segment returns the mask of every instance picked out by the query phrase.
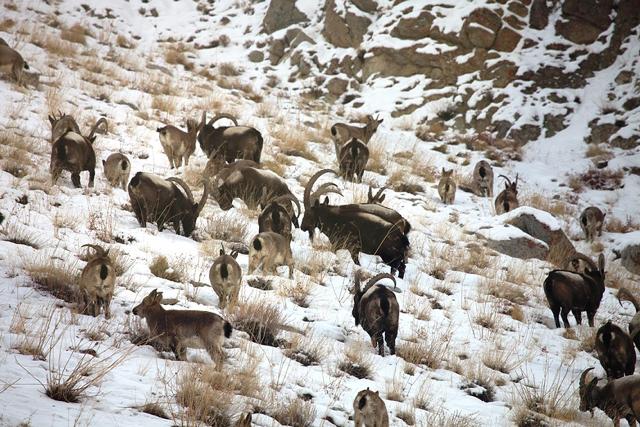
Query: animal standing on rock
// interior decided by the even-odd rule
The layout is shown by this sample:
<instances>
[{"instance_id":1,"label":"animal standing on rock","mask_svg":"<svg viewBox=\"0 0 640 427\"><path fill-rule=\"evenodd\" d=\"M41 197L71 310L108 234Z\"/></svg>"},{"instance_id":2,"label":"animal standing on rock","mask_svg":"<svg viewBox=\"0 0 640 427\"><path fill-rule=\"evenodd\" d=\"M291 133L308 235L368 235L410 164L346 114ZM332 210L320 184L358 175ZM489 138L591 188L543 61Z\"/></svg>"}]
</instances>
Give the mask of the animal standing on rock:
<instances>
[{"instance_id":1,"label":"animal standing on rock","mask_svg":"<svg viewBox=\"0 0 640 427\"><path fill-rule=\"evenodd\" d=\"M587 383L587 375L593 368L589 368L582 372L579 382L580 410L584 412L589 411L593 412L595 408L601 409L607 416L613 420L613 426L618 427L622 418L626 419L630 426L636 426L636 422L640 420L640 375L627 376L614 380L610 380L603 386L598 385L598 378L594 378Z\"/></svg>"},{"instance_id":2,"label":"animal standing on rock","mask_svg":"<svg viewBox=\"0 0 640 427\"><path fill-rule=\"evenodd\" d=\"M204 126L204 116L199 124L196 120L188 119L186 123L187 133L174 126L168 125L156 129L159 134L159 138L164 151L169 161L171 169L181 167L183 159L186 167L189 163L189 159L196 149L196 140L197 134Z\"/></svg>"},{"instance_id":3,"label":"animal standing on rock","mask_svg":"<svg viewBox=\"0 0 640 427\"><path fill-rule=\"evenodd\" d=\"M379 355L384 357L384 340L386 342L391 354L395 354L395 340L398 332L399 320L399 306L394 292L384 285L377 284L377 282L385 278L391 279L396 284L395 277L387 273L382 273L375 276L361 289L360 285L362 272L358 269L354 278L354 306L352 312L356 325L362 325L363 329L369 334L373 348L377 346Z\"/></svg>"},{"instance_id":4,"label":"animal standing on rock","mask_svg":"<svg viewBox=\"0 0 640 427\"><path fill-rule=\"evenodd\" d=\"M109 257L109 250L105 251L101 246L89 244L86 244L82 247L89 247L94 249L95 253L89 257L89 259L82 271L79 284L84 303L84 312L95 317L99 315L101 311L104 311L105 318L110 318L110 305L113 295L115 287L116 275L112 260Z\"/></svg>"},{"instance_id":5,"label":"animal standing on rock","mask_svg":"<svg viewBox=\"0 0 640 427\"><path fill-rule=\"evenodd\" d=\"M119 153L112 153L107 159L102 161L105 177L112 187L120 187L125 191L131 170L131 164L126 155Z\"/></svg>"},{"instance_id":6,"label":"animal standing on rock","mask_svg":"<svg viewBox=\"0 0 640 427\"><path fill-rule=\"evenodd\" d=\"M474 166L473 177L474 191L479 195L485 197L493 197L493 178L494 180L493 170L489 163L485 160L481 160Z\"/></svg>"},{"instance_id":7,"label":"animal standing on rock","mask_svg":"<svg viewBox=\"0 0 640 427\"><path fill-rule=\"evenodd\" d=\"M579 218L580 226L585 234L586 241L590 242L594 240L596 236L602 236L602 228L606 214L604 213L598 208L594 206L591 206L584 209Z\"/></svg>"},{"instance_id":8,"label":"animal standing on rock","mask_svg":"<svg viewBox=\"0 0 640 427\"><path fill-rule=\"evenodd\" d=\"M129 182L128 189L132 208L141 227L146 227L147 222L156 222L159 231L163 231L165 222L172 222L176 234L180 234L181 227L184 236L190 236L196 226L196 221L205 205L208 195L208 184L205 179L203 194L199 202L195 203L192 192L184 181L176 177L164 179L154 174L139 171ZM180 190L180 186L184 192Z\"/></svg>"},{"instance_id":9,"label":"animal standing on rock","mask_svg":"<svg viewBox=\"0 0 640 427\"><path fill-rule=\"evenodd\" d=\"M379 126L383 121L383 119L378 119L368 114L366 124L363 126L351 125L343 123L336 123L330 129L333 141L337 159L340 160L340 152L343 145L347 142L354 138L362 142L367 145Z\"/></svg>"},{"instance_id":10,"label":"animal standing on rock","mask_svg":"<svg viewBox=\"0 0 640 427\"><path fill-rule=\"evenodd\" d=\"M509 178L503 175L498 176L505 179L505 189L499 193L494 202L495 206L496 214L500 215L504 213L509 212L519 207L519 203L517 197L518 192L517 188L518 180L518 175L516 175L516 180L512 183Z\"/></svg>"},{"instance_id":11,"label":"animal standing on rock","mask_svg":"<svg viewBox=\"0 0 640 427\"><path fill-rule=\"evenodd\" d=\"M383 400L379 396L379 391L372 392L368 388L365 390L361 390L356 396L353 402L354 416L354 423L355 427L389 427L388 412Z\"/></svg>"},{"instance_id":12,"label":"animal standing on rock","mask_svg":"<svg viewBox=\"0 0 640 427\"><path fill-rule=\"evenodd\" d=\"M369 156L369 149L364 143L353 137L349 142L343 145L340 150L339 163L340 174L342 178L348 181L361 183L363 174L364 173Z\"/></svg>"},{"instance_id":13,"label":"animal standing on rock","mask_svg":"<svg viewBox=\"0 0 640 427\"><path fill-rule=\"evenodd\" d=\"M209 271L209 275L210 283L214 291L217 295L219 299L219 307L223 309L230 305L234 305L237 301L241 285L242 271L236 259L238 254L238 251L233 251L229 254L225 254L224 247L220 249L220 255L214 261Z\"/></svg>"},{"instance_id":14,"label":"animal standing on rock","mask_svg":"<svg viewBox=\"0 0 640 427\"><path fill-rule=\"evenodd\" d=\"M442 168L442 174L438 186L438 192L441 199L445 204L451 204L454 202L456 189L456 185L455 181L452 176L454 170L452 169L448 171Z\"/></svg>"},{"instance_id":15,"label":"animal standing on rock","mask_svg":"<svg viewBox=\"0 0 640 427\"><path fill-rule=\"evenodd\" d=\"M289 279L293 279L293 270L294 266L292 253L290 243L290 237L273 232L261 232L252 239L249 249L249 263L248 270L249 274L253 274L257 268L261 267L264 274L277 274L276 267L284 265L288 266L289 274Z\"/></svg>"},{"instance_id":16,"label":"animal standing on rock","mask_svg":"<svg viewBox=\"0 0 640 427\"><path fill-rule=\"evenodd\" d=\"M556 327L560 327L559 316L561 312L565 328L570 328L568 317L569 312L572 312L576 320L577 324L581 324L581 312L586 310L589 326L594 327L594 318L601 301L605 287L604 283L605 277L605 262L604 255L600 254L597 267L590 258L582 254L576 254L565 261L565 266L571 264L574 259L583 260L588 266L582 274L569 270L554 270L549 273L543 284L544 291L550 308L553 314Z\"/></svg>"},{"instance_id":17,"label":"animal standing on rock","mask_svg":"<svg viewBox=\"0 0 640 427\"><path fill-rule=\"evenodd\" d=\"M602 366L605 370L609 379L614 379L633 374L635 369L636 356L633 343L629 335L616 325L609 320L606 324L600 327L596 333L595 348Z\"/></svg>"},{"instance_id":18,"label":"animal standing on rock","mask_svg":"<svg viewBox=\"0 0 640 427\"><path fill-rule=\"evenodd\" d=\"M245 126L239 126L235 117L227 114L218 114L210 120L206 122L206 112L203 112L201 122L206 124L200 129L197 138L203 152L209 157L215 152L220 149L223 156L226 162L231 163L237 159L252 160L260 164L261 153L263 146L263 139L261 133L254 128ZM223 126L215 128L213 126L216 121L223 118L233 120L234 126Z\"/></svg>"},{"instance_id":19,"label":"animal standing on rock","mask_svg":"<svg viewBox=\"0 0 640 427\"><path fill-rule=\"evenodd\" d=\"M627 289L623 287L619 289L617 296L618 301L622 306L622 301L626 300L632 303L634 307L636 312L635 314L629 323L628 328L630 337L632 338L635 344L640 352L640 303L636 297Z\"/></svg>"},{"instance_id":20,"label":"animal standing on rock","mask_svg":"<svg viewBox=\"0 0 640 427\"><path fill-rule=\"evenodd\" d=\"M232 331L232 326L220 316L211 312L195 310L165 310L161 305L162 293L154 289L143 300L140 304L133 308L132 313L143 318L147 321L152 338L170 348L174 353L177 360L186 361L186 347L194 338L198 339L207 351L214 362L218 371L222 366L224 358L223 344L225 338L230 338Z\"/></svg>"}]
</instances>

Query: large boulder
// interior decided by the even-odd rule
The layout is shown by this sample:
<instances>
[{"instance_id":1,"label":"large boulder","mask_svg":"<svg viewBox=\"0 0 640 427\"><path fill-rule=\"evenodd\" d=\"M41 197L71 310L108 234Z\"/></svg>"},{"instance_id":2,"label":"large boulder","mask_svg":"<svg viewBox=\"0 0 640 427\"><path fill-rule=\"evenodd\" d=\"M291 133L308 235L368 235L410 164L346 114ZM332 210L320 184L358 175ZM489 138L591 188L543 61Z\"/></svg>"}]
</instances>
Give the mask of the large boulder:
<instances>
[{"instance_id":1,"label":"large boulder","mask_svg":"<svg viewBox=\"0 0 640 427\"><path fill-rule=\"evenodd\" d=\"M530 11L529 19L529 23L531 27L535 29L540 30L544 29L548 25L549 17L549 8L547 7L546 0L533 0Z\"/></svg>"},{"instance_id":2,"label":"large boulder","mask_svg":"<svg viewBox=\"0 0 640 427\"><path fill-rule=\"evenodd\" d=\"M487 49L492 47L498 32L502 26L502 20L499 15L490 9L486 8L480 8L472 11L470 15L466 18L461 31L461 38L467 47L478 47Z\"/></svg>"},{"instance_id":3,"label":"large boulder","mask_svg":"<svg viewBox=\"0 0 640 427\"><path fill-rule=\"evenodd\" d=\"M352 47L357 48L361 44L371 22L368 18L354 14L347 10L344 17L340 15L336 9L336 4L335 0L327 0L325 4L325 17L323 31L323 35L329 42L335 46L345 48ZM342 8L346 7L347 2L341 2Z\"/></svg>"},{"instance_id":4,"label":"large boulder","mask_svg":"<svg viewBox=\"0 0 640 427\"><path fill-rule=\"evenodd\" d=\"M556 25L556 31L566 39L578 44L589 44L596 41L601 32L599 28L585 21L577 19L570 19L566 21L558 21Z\"/></svg>"},{"instance_id":5,"label":"large boulder","mask_svg":"<svg viewBox=\"0 0 640 427\"><path fill-rule=\"evenodd\" d=\"M549 247L543 242L535 238L515 227L507 224L490 227L481 227L475 234L485 240L488 247L501 253L515 258L526 259L535 258L543 260L547 260L549 253Z\"/></svg>"},{"instance_id":6,"label":"large boulder","mask_svg":"<svg viewBox=\"0 0 640 427\"><path fill-rule=\"evenodd\" d=\"M308 21L308 17L298 9L296 7L296 0L271 0L262 24L264 32L270 34L276 31L297 23Z\"/></svg>"},{"instance_id":7,"label":"large boulder","mask_svg":"<svg viewBox=\"0 0 640 427\"><path fill-rule=\"evenodd\" d=\"M565 38L579 44L588 44L592 43L597 39L601 32L605 30L610 26L614 0L564 0L562 7L563 16L568 20L558 22L556 26L556 31Z\"/></svg>"},{"instance_id":8,"label":"large boulder","mask_svg":"<svg viewBox=\"0 0 640 427\"><path fill-rule=\"evenodd\" d=\"M630 272L634 274L640 275L640 244L637 243L628 245L619 250L615 249L612 251L616 254L616 259L621 259L621 265L627 269Z\"/></svg>"},{"instance_id":9,"label":"large boulder","mask_svg":"<svg viewBox=\"0 0 640 427\"><path fill-rule=\"evenodd\" d=\"M378 8L377 2L374 0L352 0L352 3L361 10L368 13L373 13L377 11L377 6Z\"/></svg>"}]
</instances>

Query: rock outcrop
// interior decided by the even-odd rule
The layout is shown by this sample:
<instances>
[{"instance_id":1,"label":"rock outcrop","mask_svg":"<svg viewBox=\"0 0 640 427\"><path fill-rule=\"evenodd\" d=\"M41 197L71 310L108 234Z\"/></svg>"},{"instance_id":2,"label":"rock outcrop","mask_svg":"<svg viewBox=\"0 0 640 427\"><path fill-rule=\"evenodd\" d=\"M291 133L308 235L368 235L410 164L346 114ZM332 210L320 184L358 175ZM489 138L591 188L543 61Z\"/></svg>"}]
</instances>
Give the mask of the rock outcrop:
<instances>
[{"instance_id":1,"label":"rock outcrop","mask_svg":"<svg viewBox=\"0 0 640 427\"><path fill-rule=\"evenodd\" d=\"M298 9L296 7L296 0L271 0L270 4L262 24L264 32L270 34L281 29L286 28L292 25L303 22L308 20L307 16Z\"/></svg>"}]
</instances>

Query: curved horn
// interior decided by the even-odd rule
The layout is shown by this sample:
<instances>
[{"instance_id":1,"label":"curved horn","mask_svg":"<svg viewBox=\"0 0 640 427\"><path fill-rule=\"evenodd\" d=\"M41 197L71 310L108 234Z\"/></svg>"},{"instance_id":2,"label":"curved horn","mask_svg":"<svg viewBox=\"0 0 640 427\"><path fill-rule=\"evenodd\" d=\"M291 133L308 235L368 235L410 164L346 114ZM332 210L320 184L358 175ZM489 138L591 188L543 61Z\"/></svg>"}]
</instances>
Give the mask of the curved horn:
<instances>
[{"instance_id":1,"label":"curved horn","mask_svg":"<svg viewBox=\"0 0 640 427\"><path fill-rule=\"evenodd\" d=\"M375 195L373 195L372 191L372 187L369 187L369 197L372 202L378 201L382 194L387 188L388 187L384 186L377 191Z\"/></svg>"},{"instance_id":2,"label":"curved horn","mask_svg":"<svg viewBox=\"0 0 640 427\"><path fill-rule=\"evenodd\" d=\"M589 368L583 371L580 377L579 384L579 394L582 395L583 395L585 386L586 386L586 377L589 372L590 371L594 369L593 367L591 368Z\"/></svg>"},{"instance_id":3,"label":"curved horn","mask_svg":"<svg viewBox=\"0 0 640 427\"><path fill-rule=\"evenodd\" d=\"M311 190L313 186L320 176L327 173L331 173L337 176L338 175L334 170L330 169L322 169L312 176L307 183L304 190L303 201L304 207L307 208L310 206L310 200Z\"/></svg>"},{"instance_id":4,"label":"curved horn","mask_svg":"<svg viewBox=\"0 0 640 427\"><path fill-rule=\"evenodd\" d=\"M208 180L204 180L204 184L203 193L196 210L196 218L200 214L206 204L206 200L207 200L209 192L209 185Z\"/></svg>"},{"instance_id":5,"label":"curved horn","mask_svg":"<svg viewBox=\"0 0 640 427\"><path fill-rule=\"evenodd\" d=\"M519 175L520 174L516 174L515 185L516 189L517 187L518 181Z\"/></svg>"},{"instance_id":6,"label":"curved horn","mask_svg":"<svg viewBox=\"0 0 640 427\"><path fill-rule=\"evenodd\" d=\"M208 121L207 126L211 126L218 120L224 118L230 119L234 124L234 126L238 126L238 123L236 118L229 114L224 113L218 114Z\"/></svg>"},{"instance_id":7,"label":"curved horn","mask_svg":"<svg viewBox=\"0 0 640 427\"><path fill-rule=\"evenodd\" d=\"M575 260L582 260L588 264L590 268L594 270L598 270L598 268L594 262L588 257L585 255L577 252L565 260L565 262L562 268L566 268L569 264L570 263Z\"/></svg>"},{"instance_id":8,"label":"curved horn","mask_svg":"<svg viewBox=\"0 0 640 427\"><path fill-rule=\"evenodd\" d=\"M100 117L91 129L88 139L91 140L95 135L95 133L98 127L102 124L104 124L105 128L105 132L108 132L108 124L105 117Z\"/></svg>"},{"instance_id":9,"label":"curved horn","mask_svg":"<svg viewBox=\"0 0 640 427\"><path fill-rule=\"evenodd\" d=\"M507 182L510 187L512 183L510 179L504 175L500 174L499 176L498 174L498 178L502 177L503 178L507 181Z\"/></svg>"},{"instance_id":10,"label":"curved horn","mask_svg":"<svg viewBox=\"0 0 640 427\"><path fill-rule=\"evenodd\" d=\"M338 195L343 196L343 194L337 186L337 184L330 182L323 184L315 191L314 191L310 197L311 204L318 200L322 196L329 193L340 194Z\"/></svg>"},{"instance_id":11,"label":"curved horn","mask_svg":"<svg viewBox=\"0 0 640 427\"><path fill-rule=\"evenodd\" d=\"M194 202L193 194L187 184L181 179L177 177L170 177L166 179L166 180L170 182L173 182L177 184L181 187L182 187L190 201Z\"/></svg>"},{"instance_id":12,"label":"curved horn","mask_svg":"<svg viewBox=\"0 0 640 427\"><path fill-rule=\"evenodd\" d=\"M295 217L299 217L301 213L301 207L299 201L296 196L290 193L279 196L273 200L274 202L279 203L279 201L283 201L290 200L295 203L297 210L297 215L294 211Z\"/></svg>"},{"instance_id":13,"label":"curved horn","mask_svg":"<svg viewBox=\"0 0 640 427\"><path fill-rule=\"evenodd\" d=\"M379 281L384 278L388 278L392 280L394 284L394 289L396 285L396 280L394 276L388 273L381 273L376 275L367 282L366 288L370 288L369 287L374 285Z\"/></svg>"},{"instance_id":14,"label":"curved horn","mask_svg":"<svg viewBox=\"0 0 640 427\"><path fill-rule=\"evenodd\" d=\"M84 247L88 247L92 248L96 251L96 255L100 257L104 256L106 255L106 251L101 246L93 244L85 244L81 246Z\"/></svg>"}]
</instances>

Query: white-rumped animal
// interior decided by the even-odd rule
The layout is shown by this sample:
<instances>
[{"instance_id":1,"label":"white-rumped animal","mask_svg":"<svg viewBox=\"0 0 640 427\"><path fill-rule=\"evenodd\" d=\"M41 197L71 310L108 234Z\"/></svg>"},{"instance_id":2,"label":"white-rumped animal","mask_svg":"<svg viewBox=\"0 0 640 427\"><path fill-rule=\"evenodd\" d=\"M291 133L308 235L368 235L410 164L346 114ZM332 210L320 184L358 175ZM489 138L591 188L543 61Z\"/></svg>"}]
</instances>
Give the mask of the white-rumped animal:
<instances>
[{"instance_id":1,"label":"white-rumped animal","mask_svg":"<svg viewBox=\"0 0 640 427\"><path fill-rule=\"evenodd\" d=\"M95 253L89 256L89 260L83 269L81 275L79 285L84 304L84 312L92 316L98 316L102 310L106 318L110 318L111 314L110 309L110 305L115 288L116 274L113 263L109 256L109 250L104 250L100 245L86 244L82 247L89 247L94 249Z\"/></svg>"},{"instance_id":2,"label":"white-rumped animal","mask_svg":"<svg viewBox=\"0 0 640 427\"><path fill-rule=\"evenodd\" d=\"M387 409L385 403L380 397L378 391L372 391L368 389L359 391L353 401L354 419L354 423L355 427L389 427L389 419Z\"/></svg>"},{"instance_id":3,"label":"white-rumped animal","mask_svg":"<svg viewBox=\"0 0 640 427\"><path fill-rule=\"evenodd\" d=\"M230 338L232 331L232 326L220 316L212 312L196 310L165 310L161 304L164 295L155 289L144 298L140 304L133 308L133 314L146 319L152 338L170 348L178 360L186 361L186 347L192 345L194 339L198 339L201 345L206 349L218 370L222 367L224 357L223 344L225 338Z\"/></svg>"},{"instance_id":4,"label":"white-rumped animal","mask_svg":"<svg viewBox=\"0 0 640 427\"><path fill-rule=\"evenodd\" d=\"M562 316L565 328L570 328L568 317L569 312L573 313L577 324L581 324L581 317L582 311L586 311L589 324L593 328L595 315L602 299L605 287L605 262L604 255L600 254L598 261L598 266L590 259L584 255L576 253L566 261L564 265L568 265L575 259L581 259L589 266L581 274L570 270L552 270L544 281L543 288L550 308L553 314L556 327L560 327L559 315Z\"/></svg>"},{"instance_id":5,"label":"white-rumped animal","mask_svg":"<svg viewBox=\"0 0 640 427\"><path fill-rule=\"evenodd\" d=\"M442 168L442 172L440 180L438 186L438 192L441 199L445 204L452 204L455 198L456 186L455 180L453 178L453 169L448 171L444 168Z\"/></svg>"},{"instance_id":6,"label":"white-rumped animal","mask_svg":"<svg viewBox=\"0 0 640 427\"><path fill-rule=\"evenodd\" d=\"M102 160L103 168L105 176L110 185L114 187L120 187L125 191L131 170L131 163L127 156L121 153L113 153L108 156L106 160Z\"/></svg>"},{"instance_id":7,"label":"white-rumped animal","mask_svg":"<svg viewBox=\"0 0 640 427\"><path fill-rule=\"evenodd\" d=\"M369 150L367 145L353 137L350 141L342 145L338 159L340 174L342 178L348 181L361 183L363 174L365 170L369 157Z\"/></svg>"},{"instance_id":8,"label":"white-rumped animal","mask_svg":"<svg viewBox=\"0 0 640 427\"><path fill-rule=\"evenodd\" d=\"M290 238L274 232L261 232L252 239L249 249L249 260L248 273L253 274L260 266L265 274L277 274L276 267L286 265L289 271L289 279L293 278L294 263L290 243Z\"/></svg>"},{"instance_id":9,"label":"white-rumped animal","mask_svg":"<svg viewBox=\"0 0 640 427\"><path fill-rule=\"evenodd\" d=\"M369 334L373 348L377 346L379 355L384 357L384 340L386 342L391 354L395 354L395 340L398 332L399 320L399 306L394 292L384 285L377 284L377 282L385 278L389 278L396 284L395 277L387 273L378 274L368 281L364 288L359 287L363 273L359 269L354 276L354 304L352 312L356 325L362 325L363 329Z\"/></svg>"},{"instance_id":10,"label":"white-rumped animal","mask_svg":"<svg viewBox=\"0 0 640 427\"><path fill-rule=\"evenodd\" d=\"M51 124L52 131L51 140L50 142L53 143L56 141L67 132L71 131L76 133L81 134L78 124L75 120L71 115L65 114L59 111L59 116L57 117L54 115L49 115L48 118Z\"/></svg>"},{"instance_id":11,"label":"white-rumped animal","mask_svg":"<svg viewBox=\"0 0 640 427\"><path fill-rule=\"evenodd\" d=\"M343 123L336 123L330 129L337 158L340 159L340 150L342 145L354 138L366 144L368 144L371 138L383 120L375 118L371 115L367 115L367 120L364 126L360 126Z\"/></svg>"},{"instance_id":12,"label":"white-rumped animal","mask_svg":"<svg viewBox=\"0 0 640 427\"><path fill-rule=\"evenodd\" d=\"M635 314L630 321L628 326L629 334L640 352L640 303L636 297L626 288L622 286L619 290L617 294L617 298L621 306L623 301L627 301L631 302L635 310Z\"/></svg>"},{"instance_id":13,"label":"white-rumped animal","mask_svg":"<svg viewBox=\"0 0 640 427\"><path fill-rule=\"evenodd\" d=\"M186 122L187 131L186 132L172 125L168 125L157 128L161 144L170 164L171 169L181 167L183 160L186 167L189 163L189 159L196 149L196 140L197 134L204 126L204 121L199 122L189 118Z\"/></svg>"},{"instance_id":14,"label":"white-rumped animal","mask_svg":"<svg viewBox=\"0 0 640 427\"><path fill-rule=\"evenodd\" d=\"M519 203L517 197L518 192L517 188L518 180L518 175L516 175L516 180L512 183L509 178L503 175L498 176L505 179L505 189L501 191L496 198L494 203L496 212L499 215L504 213L509 212L519 207Z\"/></svg>"},{"instance_id":15,"label":"white-rumped animal","mask_svg":"<svg viewBox=\"0 0 640 427\"><path fill-rule=\"evenodd\" d=\"M591 206L584 209L579 218L580 227L585 234L586 241L591 242L598 236L602 236L602 228L606 214L601 211L598 207Z\"/></svg>"},{"instance_id":16,"label":"white-rumped animal","mask_svg":"<svg viewBox=\"0 0 640 427\"><path fill-rule=\"evenodd\" d=\"M238 251L233 251L229 254L225 253L224 247L221 247L219 256L214 261L209 271L209 275L210 283L214 291L217 295L219 299L219 306L222 310L228 306L236 304L241 286L242 274L242 270L236 259L238 254Z\"/></svg>"},{"instance_id":17,"label":"white-rumped animal","mask_svg":"<svg viewBox=\"0 0 640 427\"><path fill-rule=\"evenodd\" d=\"M474 167L473 176L474 192L479 195L485 197L493 197L493 183L494 177L493 170L490 164L485 160L479 160Z\"/></svg>"},{"instance_id":18,"label":"white-rumped animal","mask_svg":"<svg viewBox=\"0 0 640 427\"><path fill-rule=\"evenodd\" d=\"M626 375L633 375L635 368L636 356L633 342L628 334L609 320L599 328L596 334L595 345L596 352L599 360L606 373L608 378L612 379L619 378Z\"/></svg>"},{"instance_id":19,"label":"white-rumped animal","mask_svg":"<svg viewBox=\"0 0 640 427\"><path fill-rule=\"evenodd\" d=\"M292 224L298 227L298 218L300 211L292 218L287 209L290 201L294 202L299 210L300 208L299 203L293 195L286 194L278 197L270 201L262 210L258 217L259 232L272 231L282 235L291 237L292 231Z\"/></svg>"},{"instance_id":20,"label":"white-rumped animal","mask_svg":"<svg viewBox=\"0 0 640 427\"><path fill-rule=\"evenodd\" d=\"M22 85L22 80L23 70L28 70L29 68L28 64L24 61L23 57L14 49L9 46L5 43L0 45L0 68L3 69L8 68L17 83Z\"/></svg>"},{"instance_id":21,"label":"white-rumped animal","mask_svg":"<svg viewBox=\"0 0 640 427\"><path fill-rule=\"evenodd\" d=\"M261 153L263 146L263 138L260 132L253 127L243 126L238 126L236 118L228 114L218 114L210 120L206 122L206 111L202 113L202 123L206 123L199 132L197 138L203 152L209 157L218 150L220 150L226 162L231 163L237 159L252 160L260 164ZM233 121L234 126L227 126L213 127L214 123L223 117Z\"/></svg>"},{"instance_id":22,"label":"white-rumped animal","mask_svg":"<svg viewBox=\"0 0 640 427\"><path fill-rule=\"evenodd\" d=\"M597 408L601 410L612 420L615 427L619 427L621 419L626 419L630 426L636 426L636 422L640 421L640 375L627 376L613 380L606 381L605 385L599 385L599 378L594 378L587 382L587 375L593 368L589 368L582 372L579 382L580 410L584 412L589 411L593 414L593 411Z\"/></svg>"}]
</instances>

